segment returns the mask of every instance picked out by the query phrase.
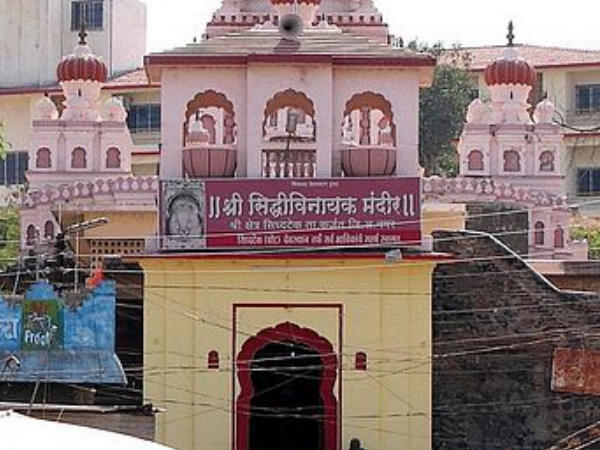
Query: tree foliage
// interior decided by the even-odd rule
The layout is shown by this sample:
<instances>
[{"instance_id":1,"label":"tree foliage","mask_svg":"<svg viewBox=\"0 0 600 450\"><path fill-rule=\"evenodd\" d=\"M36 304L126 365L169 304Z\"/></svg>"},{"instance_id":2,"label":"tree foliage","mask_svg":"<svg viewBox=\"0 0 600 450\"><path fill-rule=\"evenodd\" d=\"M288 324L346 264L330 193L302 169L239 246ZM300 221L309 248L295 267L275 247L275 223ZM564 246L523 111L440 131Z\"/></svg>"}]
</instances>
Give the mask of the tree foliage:
<instances>
[{"instance_id":1,"label":"tree foliage","mask_svg":"<svg viewBox=\"0 0 600 450\"><path fill-rule=\"evenodd\" d=\"M436 66L432 87L422 89L420 99L420 161L425 170L426 175L440 175L455 176L458 170L458 164L457 155L453 141L458 138L463 127L468 106L476 94L477 86L468 73L469 55L456 46L451 50L445 50L440 42L432 46L414 41L409 44L409 48L433 54L438 59L442 54L446 54L445 62Z\"/></svg>"},{"instance_id":2,"label":"tree foliage","mask_svg":"<svg viewBox=\"0 0 600 450\"><path fill-rule=\"evenodd\" d=\"M594 225L581 224L576 226L572 227L571 232L571 237L575 240L580 241L587 240L589 247L589 258L593 260L600 260L600 226Z\"/></svg>"},{"instance_id":3,"label":"tree foliage","mask_svg":"<svg viewBox=\"0 0 600 450\"><path fill-rule=\"evenodd\" d=\"M20 234L19 217L18 207L5 207L0 209L0 270L4 270L8 266L13 263L18 255Z\"/></svg>"},{"instance_id":4,"label":"tree foliage","mask_svg":"<svg viewBox=\"0 0 600 450\"><path fill-rule=\"evenodd\" d=\"M10 147L10 146L7 140L5 139L3 129L3 125L1 121L0 123L0 160L4 160Z\"/></svg>"}]
</instances>

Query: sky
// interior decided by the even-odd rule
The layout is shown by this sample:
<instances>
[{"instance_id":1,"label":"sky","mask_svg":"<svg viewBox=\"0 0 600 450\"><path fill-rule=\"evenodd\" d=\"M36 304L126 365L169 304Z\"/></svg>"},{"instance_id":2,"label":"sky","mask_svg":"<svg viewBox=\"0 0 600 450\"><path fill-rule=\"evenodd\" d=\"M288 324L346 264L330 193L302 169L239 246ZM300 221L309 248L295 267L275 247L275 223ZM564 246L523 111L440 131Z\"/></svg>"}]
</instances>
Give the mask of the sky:
<instances>
[{"instance_id":1,"label":"sky","mask_svg":"<svg viewBox=\"0 0 600 450\"><path fill-rule=\"evenodd\" d=\"M375 0L376 6L382 11L392 34L403 37L407 42L415 38L430 43L440 41L448 45L459 43L464 46L504 44L508 20L513 19L518 43L600 50L600 1L596 0L502 0L498 1L480 0ZM148 5L148 51L153 52L188 44L196 35L199 39L213 13L221 5L221 0L142 0Z\"/></svg>"}]
</instances>

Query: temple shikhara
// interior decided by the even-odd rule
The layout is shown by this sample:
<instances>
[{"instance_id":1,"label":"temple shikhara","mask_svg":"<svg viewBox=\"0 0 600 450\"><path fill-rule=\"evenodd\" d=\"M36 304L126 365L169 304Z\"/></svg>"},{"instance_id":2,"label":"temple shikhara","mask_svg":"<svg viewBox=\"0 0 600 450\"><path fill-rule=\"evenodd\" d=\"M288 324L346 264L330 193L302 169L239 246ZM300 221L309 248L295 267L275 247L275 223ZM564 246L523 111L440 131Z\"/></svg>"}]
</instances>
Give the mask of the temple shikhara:
<instances>
[{"instance_id":1,"label":"temple shikhara","mask_svg":"<svg viewBox=\"0 0 600 450\"><path fill-rule=\"evenodd\" d=\"M122 99L116 95L100 102L100 92L107 80L107 65L88 44L85 28L73 53L60 61L56 72L65 101L58 104L46 96L35 104L26 191L21 208L22 247L25 255L80 226L70 238L79 270L103 267L108 255L117 255L143 273L143 369L140 379L144 401L162 409L156 420L156 440L176 448L215 450L337 450L348 448L431 450L432 446L432 284L436 267L453 256L432 252L430 232L448 206L503 203L522 209L526 223L524 254L547 259L575 259L587 254L587 244L572 241L567 230L574 211L564 199L564 145L561 129L551 121L555 108L548 99L531 106L528 99L536 78L535 70L511 44L484 72L491 100L475 99L469 108L457 147L461 171L457 178L423 177L419 162L419 90L432 84L436 58L393 43L383 17L371 0L223 0L200 40L144 58L148 83L161 86L161 142L157 175L137 175L132 172L133 144ZM99 221L101 226L89 229L80 225Z\"/></svg>"}]
</instances>

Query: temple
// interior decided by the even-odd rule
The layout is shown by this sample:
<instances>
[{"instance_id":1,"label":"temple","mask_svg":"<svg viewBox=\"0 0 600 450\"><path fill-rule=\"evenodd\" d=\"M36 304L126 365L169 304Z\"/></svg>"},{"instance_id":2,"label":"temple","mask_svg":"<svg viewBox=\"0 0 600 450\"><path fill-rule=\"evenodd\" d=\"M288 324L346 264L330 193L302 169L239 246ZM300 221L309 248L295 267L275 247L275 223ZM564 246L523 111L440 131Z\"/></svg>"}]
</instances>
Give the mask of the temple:
<instances>
[{"instance_id":1,"label":"temple","mask_svg":"<svg viewBox=\"0 0 600 450\"><path fill-rule=\"evenodd\" d=\"M523 207L533 231L525 230L525 253L546 258L576 258L588 249L570 239L567 231L573 212L564 199L564 146L560 129L552 123L553 105L546 100L532 107L527 100L537 73L511 46L485 70L492 101L475 100L469 107L465 129L459 141L460 177L422 179L419 163L419 89L431 85L436 61L432 56L392 44L382 17L370 0L224 0L200 41L144 58L149 82L161 86L161 150L158 176L134 176L131 170L132 139L125 123L127 114L118 96L99 103L99 92L107 77L107 65L87 46L85 29L77 46L56 68L65 101L59 105L44 97L36 104L28 176L29 188L22 201L21 222L24 254L67 240L75 254L75 290L79 289L77 273L104 266L112 254L139 278L143 316L143 370L138 369L145 402L164 409L156 421L156 439L178 449L293 450L338 450L359 439L366 448L431 450L432 438L432 297L434 272L453 255L433 252L425 238L423 205L505 202ZM493 241L494 251L522 264L517 255ZM480 274L493 264L476 266Z\"/></svg>"},{"instance_id":2,"label":"temple","mask_svg":"<svg viewBox=\"0 0 600 450\"><path fill-rule=\"evenodd\" d=\"M61 61L56 72L66 100L59 108L48 97L44 97L34 106L32 140L29 154L30 168L27 173L29 188L23 199L21 214L21 231L24 249L32 249L37 242L54 242L55 237L73 224L101 217L108 218L112 223L101 231L102 240L93 239L93 232L80 240L79 253L89 256L85 260L94 266L107 253L119 254L144 251L148 243L140 237L154 232L156 220L156 194L158 186L157 178L150 176L132 176L131 165L132 138L126 124L127 114L119 98L111 97L103 103L99 102L100 90L107 78L107 67L102 59L93 54L86 42L86 32L82 31L81 40L72 53ZM135 230L128 226L132 221L137 224Z\"/></svg>"},{"instance_id":3,"label":"temple","mask_svg":"<svg viewBox=\"0 0 600 450\"><path fill-rule=\"evenodd\" d=\"M505 204L524 209L528 217L525 237L526 241L523 253L530 259L587 260L588 245L584 242L572 242L569 231L576 209L567 203L567 190L565 168L568 164L562 127L554 122L555 106L547 98L534 105L530 105L531 92L537 81L536 71L528 62L519 56L517 48L512 45L512 27L511 23L508 44L501 57L486 66L484 79L490 93L490 100L475 99L469 106L465 126L458 142L459 176L455 178L445 178L434 177L424 181L425 200L430 203L452 203L463 204L476 203ZM519 231L513 229L515 236Z\"/></svg>"}]
</instances>

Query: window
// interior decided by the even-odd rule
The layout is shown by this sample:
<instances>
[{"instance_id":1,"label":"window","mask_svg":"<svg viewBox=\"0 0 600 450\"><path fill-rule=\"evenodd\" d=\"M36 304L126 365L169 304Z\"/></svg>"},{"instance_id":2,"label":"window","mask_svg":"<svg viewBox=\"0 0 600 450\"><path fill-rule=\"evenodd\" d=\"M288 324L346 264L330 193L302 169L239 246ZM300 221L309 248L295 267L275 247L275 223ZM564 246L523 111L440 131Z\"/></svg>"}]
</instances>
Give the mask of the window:
<instances>
[{"instance_id":1,"label":"window","mask_svg":"<svg viewBox=\"0 0 600 450\"><path fill-rule=\"evenodd\" d=\"M558 249L561 249L565 247L565 239L564 230L561 226L557 226L554 233L554 247Z\"/></svg>"},{"instance_id":2,"label":"window","mask_svg":"<svg viewBox=\"0 0 600 450\"><path fill-rule=\"evenodd\" d=\"M73 1L71 5L71 28L73 31L80 30L85 23L86 28L100 30L103 28L103 0L82 0L80 1Z\"/></svg>"},{"instance_id":3,"label":"window","mask_svg":"<svg viewBox=\"0 0 600 450\"><path fill-rule=\"evenodd\" d=\"M583 195L600 194L600 168L586 168L582 169L578 169L577 176L577 192L579 195Z\"/></svg>"},{"instance_id":4,"label":"window","mask_svg":"<svg viewBox=\"0 0 600 450\"><path fill-rule=\"evenodd\" d=\"M504 152L504 172L510 172L512 173L521 171L521 163L520 156L518 152L514 150Z\"/></svg>"},{"instance_id":5,"label":"window","mask_svg":"<svg viewBox=\"0 0 600 450\"><path fill-rule=\"evenodd\" d=\"M540 172L555 172L555 157L553 152L549 151L545 151L541 153L539 160L540 160Z\"/></svg>"},{"instance_id":6,"label":"window","mask_svg":"<svg viewBox=\"0 0 600 450\"><path fill-rule=\"evenodd\" d=\"M48 169L52 167L51 160L51 153L50 149L46 148L39 148L36 153L36 168L41 169Z\"/></svg>"},{"instance_id":7,"label":"window","mask_svg":"<svg viewBox=\"0 0 600 450\"><path fill-rule=\"evenodd\" d=\"M78 147L73 150L71 157L71 169L87 169L87 157L85 149Z\"/></svg>"},{"instance_id":8,"label":"window","mask_svg":"<svg viewBox=\"0 0 600 450\"><path fill-rule=\"evenodd\" d=\"M469 152L468 159L468 171L484 171L484 161L483 152L476 150Z\"/></svg>"},{"instance_id":9,"label":"window","mask_svg":"<svg viewBox=\"0 0 600 450\"><path fill-rule=\"evenodd\" d=\"M543 222L540 221L535 224L534 229L534 244L537 245L544 245L545 237L544 239L545 230L545 226Z\"/></svg>"},{"instance_id":10,"label":"window","mask_svg":"<svg viewBox=\"0 0 600 450\"><path fill-rule=\"evenodd\" d=\"M129 110L127 121L129 129L132 133L151 132L159 131L161 123L161 110L159 104L145 104L143 105L132 105Z\"/></svg>"},{"instance_id":11,"label":"window","mask_svg":"<svg viewBox=\"0 0 600 450\"><path fill-rule=\"evenodd\" d=\"M121 153L119 149L114 147L108 149L106 156L106 169L121 169Z\"/></svg>"},{"instance_id":12,"label":"window","mask_svg":"<svg viewBox=\"0 0 600 450\"><path fill-rule=\"evenodd\" d=\"M53 239L55 235L54 230L54 225L52 221L48 221L45 223L44 230L44 237L47 239Z\"/></svg>"},{"instance_id":13,"label":"window","mask_svg":"<svg viewBox=\"0 0 600 450\"><path fill-rule=\"evenodd\" d=\"M27 152L9 152L6 156L5 160L0 159L0 186L7 186L20 185L26 183L26 177L25 175L28 168L28 157Z\"/></svg>"},{"instance_id":14,"label":"window","mask_svg":"<svg viewBox=\"0 0 600 450\"><path fill-rule=\"evenodd\" d=\"M600 111L600 84L595 85L582 85L576 86L576 108L578 112L596 112Z\"/></svg>"},{"instance_id":15,"label":"window","mask_svg":"<svg viewBox=\"0 0 600 450\"><path fill-rule=\"evenodd\" d=\"M36 238L36 229L34 225L29 225L26 230L26 244L30 246L35 244Z\"/></svg>"}]
</instances>

